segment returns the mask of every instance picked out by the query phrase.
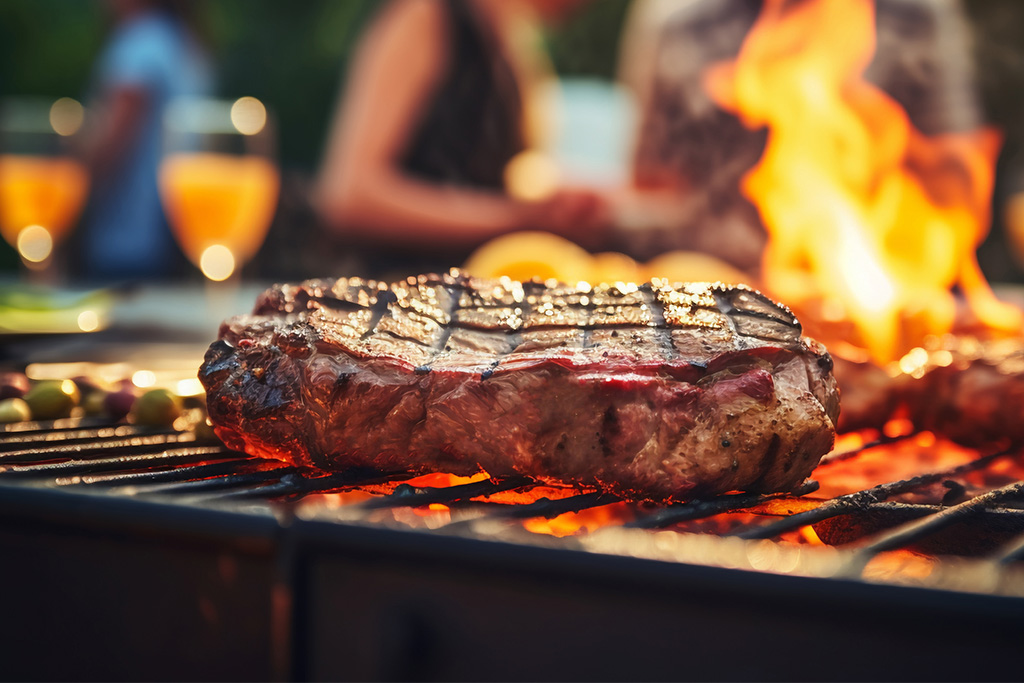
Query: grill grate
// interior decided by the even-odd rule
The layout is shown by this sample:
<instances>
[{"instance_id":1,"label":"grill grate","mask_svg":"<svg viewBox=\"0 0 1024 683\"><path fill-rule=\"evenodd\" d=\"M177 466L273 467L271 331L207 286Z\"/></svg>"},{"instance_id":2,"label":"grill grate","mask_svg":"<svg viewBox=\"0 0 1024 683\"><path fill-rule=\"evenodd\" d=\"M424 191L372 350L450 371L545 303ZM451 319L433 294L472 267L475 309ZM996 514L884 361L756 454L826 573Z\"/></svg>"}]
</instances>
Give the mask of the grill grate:
<instances>
[{"instance_id":1,"label":"grill grate","mask_svg":"<svg viewBox=\"0 0 1024 683\"><path fill-rule=\"evenodd\" d=\"M0 541L10 557L0 567L5 593L5 671L11 679L132 679L223 680L564 678L662 680L678 677L682 661L690 677L711 680L764 678L764 665L799 643L782 676L791 680L871 679L884 661L888 678L1010 680L1018 671L1024 609L1024 482L1006 481L1018 452L1003 451L842 496L825 475L790 494L736 494L659 506L626 502L602 491L553 488L525 478L462 480L367 470L324 474L248 457L187 430L156 431L67 420L0 430ZM951 534L954 557L934 555L879 573L876 561ZM884 439L831 457L835 467L859 467L900 439ZM565 516L600 522L561 539L548 534ZM847 546L794 545L812 522L823 539ZM908 490L943 496L946 504L906 502Z\"/></svg>"},{"instance_id":2,"label":"grill grate","mask_svg":"<svg viewBox=\"0 0 1024 683\"><path fill-rule=\"evenodd\" d=\"M800 490L787 494L728 494L709 499L658 506L623 503L617 496L599 491L563 491L557 496L510 502L498 495L513 492L528 494L541 484L524 477L480 480L448 486L418 486L407 483L412 474L361 469L331 474L301 470L281 463L251 458L186 430L149 430L125 424L111 426L70 419L52 423L20 425L0 434L0 485L87 492L107 496L157 500L185 506L253 502L288 512L311 495L365 491L367 498L341 504L333 518L348 523L375 524L374 512L441 505L451 511L451 518L429 526L452 534L477 532L482 526L522 529L523 519L553 519L567 513L583 513L614 504L628 505L628 513L601 525L650 533L734 513L747 513L751 518L715 534L745 541L786 540L803 528L850 517L875 520L865 536L850 542L842 576L858 578L873 559L884 552L915 547L957 525L968 524L995 537L982 547L982 561L1003 568L1024 558L1024 482L1016 481L950 505L913 505L889 501L892 497L944 483L952 497L962 497L966 490L959 478L1021 455L1018 449L1000 450L959 465L831 498L811 498L819 483L808 480ZM830 454L825 463L853 461L869 450L910 438L905 436L880 438L859 448ZM937 547L952 554L979 555L978 549L946 545Z\"/></svg>"}]
</instances>

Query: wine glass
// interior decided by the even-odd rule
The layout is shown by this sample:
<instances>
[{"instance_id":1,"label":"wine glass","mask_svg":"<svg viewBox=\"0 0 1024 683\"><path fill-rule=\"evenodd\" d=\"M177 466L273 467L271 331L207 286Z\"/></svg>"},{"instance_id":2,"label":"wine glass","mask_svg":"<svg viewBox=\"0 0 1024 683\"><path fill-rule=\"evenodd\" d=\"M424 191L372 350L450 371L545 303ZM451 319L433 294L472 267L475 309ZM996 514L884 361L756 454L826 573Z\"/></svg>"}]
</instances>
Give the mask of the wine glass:
<instances>
[{"instance_id":1,"label":"wine glass","mask_svg":"<svg viewBox=\"0 0 1024 683\"><path fill-rule=\"evenodd\" d=\"M250 96L232 101L203 98L180 99L170 103L164 114L165 153L159 169L160 195L175 238L187 257L209 281L237 281L240 267L255 255L265 238L276 209L281 177L274 159L274 129L272 119L263 103Z\"/></svg>"},{"instance_id":2,"label":"wine glass","mask_svg":"<svg viewBox=\"0 0 1024 683\"><path fill-rule=\"evenodd\" d=\"M68 234L81 213L89 188L89 176L85 166L72 154L85 117L85 111L81 104L70 98L52 100L37 98L10 98L0 101L0 235L17 250L32 279L52 279L55 249Z\"/></svg>"}]
</instances>

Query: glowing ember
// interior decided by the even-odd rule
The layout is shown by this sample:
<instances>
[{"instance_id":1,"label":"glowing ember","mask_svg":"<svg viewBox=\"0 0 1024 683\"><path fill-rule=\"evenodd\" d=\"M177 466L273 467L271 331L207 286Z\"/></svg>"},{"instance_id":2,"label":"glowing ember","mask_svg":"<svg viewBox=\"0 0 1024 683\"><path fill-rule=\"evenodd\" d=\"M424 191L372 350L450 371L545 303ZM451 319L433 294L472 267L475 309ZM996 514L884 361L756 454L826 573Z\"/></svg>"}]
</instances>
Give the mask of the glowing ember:
<instances>
[{"instance_id":1,"label":"glowing ember","mask_svg":"<svg viewBox=\"0 0 1024 683\"><path fill-rule=\"evenodd\" d=\"M562 537L593 531L599 528L613 524L617 525L630 521L633 517L633 509L629 504L620 502L586 509L579 512L564 513L552 519L536 518L525 520L523 524L526 529L534 533Z\"/></svg>"},{"instance_id":2,"label":"glowing ember","mask_svg":"<svg viewBox=\"0 0 1024 683\"><path fill-rule=\"evenodd\" d=\"M871 559L863 573L864 578L870 581L925 579L935 570L937 559L908 550L897 550L882 553Z\"/></svg>"},{"instance_id":3,"label":"glowing ember","mask_svg":"<svg viewBox=\"0 0 1024 683\"><path fill-rule=\"evenodd\" d=\"M875 50L874 8L870 0L789 2L768 0L735 62L717 65L707 72L706 87L717 103L738 115L749 128L769 128L767 145L761 161L743 180L743 191L757 206L771 238L762 264L765 288L800 312L817 311L819 318L852 322L847 341L868 350L875 362L893 361L925 336L953 330L957 306L951 290L959 285L975 315L992 331L1020 331L1022 313L997 301L982 276L973 251L987 232L994 163L1000 140L993 130L927 137L915 128L897 102L861 77Z\"/></svg>"}]
</instances>

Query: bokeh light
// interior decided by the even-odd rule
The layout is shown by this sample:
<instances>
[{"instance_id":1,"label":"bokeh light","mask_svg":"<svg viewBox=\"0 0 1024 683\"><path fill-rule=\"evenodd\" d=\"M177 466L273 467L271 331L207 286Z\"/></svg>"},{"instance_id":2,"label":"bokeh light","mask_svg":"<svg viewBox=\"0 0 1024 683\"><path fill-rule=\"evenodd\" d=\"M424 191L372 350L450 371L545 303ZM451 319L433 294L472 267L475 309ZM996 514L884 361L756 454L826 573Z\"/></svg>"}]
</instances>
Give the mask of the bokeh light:
<instances>
[{"instance_id":1,"label":"bokeh light","mask_svg":"<svg viewBox=\"0 0 1024 683\"><path fill-rule=\"evenodd\" d=\"M505 167L504 178L507 192L513 197L527 201L540 201L550 196L557 190L560 180L560 174L556 163L547 155L535 150L525 150L512 158Z\"/></svg>"},{"instance_id":2,"label":"bokeh light","mask_svg":"<svg viewBox=\"0 0 1024 683\"><path fill-rule=\"evenodd\" d=\"M56 133L62 136L71 136L80 130L85 118L85 110L81 103L71 98L64 97L55 101L50 108L49 117L50 125Z\"/></svg>"},{"instance_id":3,"label":"bokeh light","mask_svg":"<svg viewBox=\"0 0 1024 683\"><path fill-rule=\"evenodd\" d=\"M50 232L40 225L29 225L18 233L16 246L19 253L26 262L33 263L40 263L49 258L52 253L54 244Z\"/></svg>"},{"instance_id":4,"label":"bokeh light","mask_svg":"<svg viewBox=\"0 0 1024 683\"><path fill-rule=\"evenodd\" d=\"M92 332L99 329L100 323L99 318L96 312L92 310L83 310L78 316L77 321L78 327L84 332Z\"/></svg>"},{"instance_id":5,"label":"bokeh light","mask_svg":"<svg viewBox=\"0 0 1024 683\"><path fill-rule=\"evenodd\" d=\"M175 393L181 396L198 396L204 392L204 387L198 378L189 378L185 379L179 380L176 385Z\"/></svg>"},{"instance_id":6,"label":"bokeh light","mask_svg":"<svg viewBox=\"0 0 1024 683\"><path fill-rule=\"evenodd\" d=\"M255 135L262 131L266 124L267 118L266 108L261 101L253 97L246 96L240 98L233 103L230 114L232 123L238 131L244 135Z\"/></svg>"},{"instance_id":7,"label":"bokeh light","mask_svg":"<svg viewBox=\"0 0 1024 683\"><path fill-rule=\"evenodd\" d=\"M200 258L200 269L207 278L214 281L222 281L228 279L234 272L236 264L234 255L230 249L224 245L216 244L205 249Z\"/></svg>"},{"instance_id":8,"label":"bokeh light","mask_svg":"<svg viewBox=\"0 0 1024 683\"><path fill-rule=\"evenodd\" d=\"M136 372L132 376L132 383L137 387L142 388L146 388L154 386L156 382L156 376L154 372L147 370L141 370Z\"/></svg>"}]
</instances>

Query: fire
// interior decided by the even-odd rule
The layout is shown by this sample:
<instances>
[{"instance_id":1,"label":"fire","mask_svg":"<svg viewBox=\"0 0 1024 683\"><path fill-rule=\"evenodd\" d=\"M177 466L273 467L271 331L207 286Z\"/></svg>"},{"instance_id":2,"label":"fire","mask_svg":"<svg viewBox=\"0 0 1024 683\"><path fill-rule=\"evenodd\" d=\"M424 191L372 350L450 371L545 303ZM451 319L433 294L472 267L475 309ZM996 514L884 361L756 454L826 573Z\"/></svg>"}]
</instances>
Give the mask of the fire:
<instances>
[{"instance_id":1,"label":"fire","mask_svg":"<svg viewBox=\"0 0 1024 683\"><path fill-rule=\"evenodd\" d=\"M577 512L569 512L550 519L540 517L524 520L523 525L527 530L534 533L562 537L593 531L606 526L630 521L633 517L633 509L626 503L619 502L607 505L590 508Z\"/></svg>"},{"instance_id":2,"label":"fire","mask_svg":"<svg viewBox=\"0 0 1024 683\"><path fill-rule=\"evenodd\" d=\"M875 14L870 0L788 2L768 0L735 61L713 66L705 76L707 90L720 106L737 114L748 128L768 128L767 145L759 164L744 177L743 190L759 210L771 238L762 263L765 288L803 314L816 310L818 318L852 323L848 341L868 351L877 363L893 361L928 335L952 331L958 307L952 289L961 289L972 312L990 331L1020 331L1022 312L998 302L980 271L974 252L987 231L995 162L1001 135L990 129L928 137L915 128L899 103L861 77L875 51Z\"/></svg>"}]
</instances>

